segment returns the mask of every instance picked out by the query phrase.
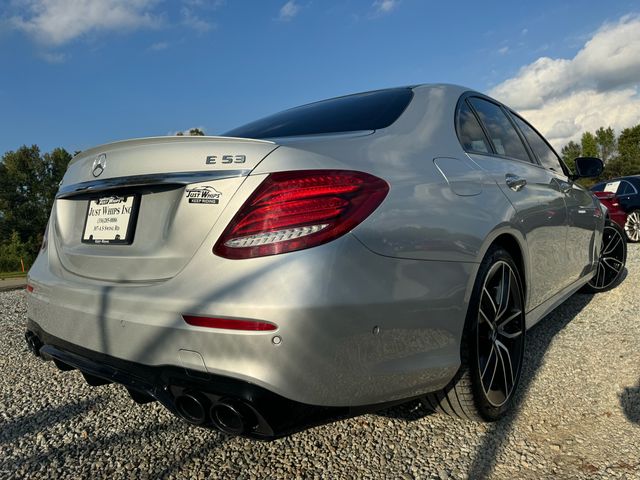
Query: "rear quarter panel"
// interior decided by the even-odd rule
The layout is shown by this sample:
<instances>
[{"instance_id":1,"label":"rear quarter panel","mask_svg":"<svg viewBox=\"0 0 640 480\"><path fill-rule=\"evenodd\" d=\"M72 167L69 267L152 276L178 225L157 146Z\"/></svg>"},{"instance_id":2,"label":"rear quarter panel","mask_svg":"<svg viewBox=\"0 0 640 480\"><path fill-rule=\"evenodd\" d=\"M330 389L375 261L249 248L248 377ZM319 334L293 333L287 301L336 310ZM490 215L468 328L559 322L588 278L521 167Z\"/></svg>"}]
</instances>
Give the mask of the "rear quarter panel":
<instances>
[{"instance_id":1,"label":"rear quarter panel","mask_svg":"<svg viewBox=\"0 0 640 480\"><path fill-rule=\"evenodd\" d=\"M280 147L255 168L254 173L265 173L295 169L333 168L358 170L373 174L387 181L390 186L389 194L381 206L352 232L371 250L382 255L402 258L445 261L479 262L482 257L486 239L491 237L491 232L506 228L514 213L512 206L493 180L463 152L456 135L454 125L455 104L465 88L446 86L416 87L414 99L397 121L390 127L370 133L279 139Z\"/></svg>"}]
</instances>

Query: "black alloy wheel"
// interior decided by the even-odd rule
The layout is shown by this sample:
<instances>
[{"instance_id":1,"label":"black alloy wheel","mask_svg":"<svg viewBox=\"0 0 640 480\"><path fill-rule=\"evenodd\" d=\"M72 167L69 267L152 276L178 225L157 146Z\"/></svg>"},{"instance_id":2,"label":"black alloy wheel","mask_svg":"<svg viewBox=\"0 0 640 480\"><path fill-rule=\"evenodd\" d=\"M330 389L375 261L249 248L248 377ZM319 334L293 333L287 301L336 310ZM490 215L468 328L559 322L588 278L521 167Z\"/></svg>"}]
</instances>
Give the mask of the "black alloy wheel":
<instances>
[{"instance_id":1,"label":"black alloy wheel","mask_svg":"<svg viewBox=\"0 0 640 480\"><path fill-rule=\"evenodd\" d=\"M443 390L426 395L422 401L429 409L465 419L482 422L495 421L505 416L514 404L523 364L526 332L524 292L521 273L510 254L496 244L489 249L479 267L468 308L465 327L461 343L461 367L457 374Z\"/></svg>"},{"instance_id":2,"label":"black alloy wheel","mask_svg":"<svg viewBox=\"0 0 640 480\"><path fill-rule=\"evenodd\" d=\"M621 278L625 267L627 251L626 236L621 227L611 220L607 220L604 227L602 238L602 244L595 274L585 287L585 290L592 293L597 293L609 290L615 287L619 282Z\"/></svg>"},{"instance_id":3,"label":"black alloy wheel","mask_svg":"<svg viewBox=\"0 0 640 480\"><path fill-rule=\"evenodd\" d=\"M522 297L515 272L506 261L500 260L493 264L486 277L478 312L477 343L478 371L483 393L487 401L494 407L501 407L510 399L516 386L521 366L524 346L524 321Z\"/></svg>"}]
</instances>

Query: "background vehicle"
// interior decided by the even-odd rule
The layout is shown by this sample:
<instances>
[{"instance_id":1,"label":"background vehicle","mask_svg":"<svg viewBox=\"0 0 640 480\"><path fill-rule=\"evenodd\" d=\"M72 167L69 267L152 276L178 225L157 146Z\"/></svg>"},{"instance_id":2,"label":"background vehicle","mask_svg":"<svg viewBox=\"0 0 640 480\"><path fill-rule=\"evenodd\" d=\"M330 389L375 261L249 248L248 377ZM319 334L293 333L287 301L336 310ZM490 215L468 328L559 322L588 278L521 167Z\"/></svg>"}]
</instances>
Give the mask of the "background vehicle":
<instances>
[{"instance_id":1,"label":"background vehicle","mask_svg":"<svg viewBox=\"0 0 640 480\"><path fill-rule=\"evenodd\" d=\"M595 185L590 189L595 192L602 191L615 193L618 199L621 209L627 213L627 219L624 227L628 240L632 242L640 242L640 195L637 194L640 192L640 175L629 176L613 179Z\"/></svg>"},{"instance_id":2,"label":"background vehicle","mask_svg":"<svg viewBox=\"0 0 640 480\"><path fill-rule=\"evenodd\" d=\"M627 219L627 214L621 207L618 199L615 193L610 192L598 191L594 191L594 193L601 203L607 207L609 217L622 228L624 229Z\"/></svg>"},{"instance_id":3,"label":"background vehicle","mask_svg":"<svg viewBox=\"0 0 640 480\"><path fill-rule=\"evenodd\" d=\"M78 368L90 384L123 383L135 401L157 400L190 423L257 438L272 438L334 418L373 410L412 398L423 398L431 407L467 418L489 421L500 419L513 404L523 361L526 331L571 294L586 285L598 292L616 285L625 263L626 244L605 219L602 205L573 179L602 173L600 159L578 158L573 176L548 144L521 116L484 95L451 85L428 85L375 91L333 99L288 110L233 130L223 137L164 137L117 142L82 152L69 166L55 202L44 247L29 275L27 340L32 351L65 369Z\"/></svg>"}]
</instances>

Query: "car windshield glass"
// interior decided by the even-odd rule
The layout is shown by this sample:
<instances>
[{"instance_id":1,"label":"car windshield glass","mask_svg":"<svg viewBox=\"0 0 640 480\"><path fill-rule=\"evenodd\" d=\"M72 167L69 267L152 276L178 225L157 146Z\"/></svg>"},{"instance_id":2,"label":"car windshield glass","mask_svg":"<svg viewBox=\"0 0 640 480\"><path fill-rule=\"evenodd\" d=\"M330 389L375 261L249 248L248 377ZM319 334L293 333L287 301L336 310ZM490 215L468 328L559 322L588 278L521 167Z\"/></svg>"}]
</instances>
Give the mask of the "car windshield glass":
<instances>
[{"instance_id":1,"label":"car windshield glass","mask_svg":"<svg viewBox=\"0 0 640 480\"><path fill-rule=\"evenodd\" d=\"M265 138L295 136L368 130L375 130L387 127L393 123L403 112L413 97L413 91L409 88L396 88L352 95L326 100L290 109L264 118L226 132L226 136L253 138Z\"/></svg>"}]
</instances>

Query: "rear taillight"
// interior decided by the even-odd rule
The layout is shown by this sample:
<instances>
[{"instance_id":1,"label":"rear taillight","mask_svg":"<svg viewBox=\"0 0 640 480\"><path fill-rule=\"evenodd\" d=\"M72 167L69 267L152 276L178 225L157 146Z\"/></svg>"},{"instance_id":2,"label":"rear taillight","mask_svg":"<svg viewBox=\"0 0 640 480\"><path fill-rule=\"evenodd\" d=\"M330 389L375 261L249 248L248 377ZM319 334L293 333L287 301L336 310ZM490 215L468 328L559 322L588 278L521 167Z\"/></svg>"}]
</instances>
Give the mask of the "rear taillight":
<instances>
[{"instance_id":1,"label":"rear taillight","mask_svg":"<svg viewBox=\"0 0 640 480\"><path fill-rule=\"evenodd\" d=\"M374 211L384 199L390 187L383 179L361 172L334 170L309 170L303 171L272 173L255 191L232 220L214 247L215 254L232 259L239 259L271 255L303 249L326 243L350 231Z\"/></svg>"}]
</instances>

